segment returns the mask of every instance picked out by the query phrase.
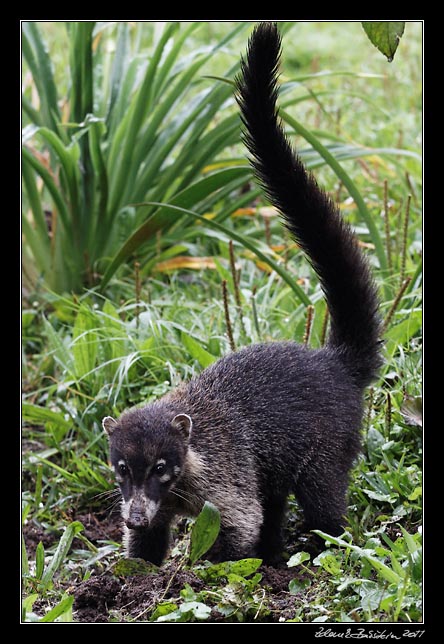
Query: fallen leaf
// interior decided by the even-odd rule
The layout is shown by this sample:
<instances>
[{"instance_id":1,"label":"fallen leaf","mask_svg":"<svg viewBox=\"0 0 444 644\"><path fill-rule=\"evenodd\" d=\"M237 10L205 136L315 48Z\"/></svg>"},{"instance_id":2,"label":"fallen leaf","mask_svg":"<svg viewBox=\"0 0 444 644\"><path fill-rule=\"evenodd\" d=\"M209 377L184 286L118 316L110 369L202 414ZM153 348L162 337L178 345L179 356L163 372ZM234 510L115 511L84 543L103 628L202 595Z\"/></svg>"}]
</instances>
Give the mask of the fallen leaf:
<instances>
[{"instance_id":1,"label":"fallen leaf","mask_svg":"<svg viewBox=\"0 0 444 644\"><path fill-rule=\"evenodd\" d=\"M213 258L209 257L199 257L180 256L157 263L154 267L154 270L161 272L175 271L181 269L201 270L206 269L216 269L216 265Z\"/></svg>"}]
</instances>

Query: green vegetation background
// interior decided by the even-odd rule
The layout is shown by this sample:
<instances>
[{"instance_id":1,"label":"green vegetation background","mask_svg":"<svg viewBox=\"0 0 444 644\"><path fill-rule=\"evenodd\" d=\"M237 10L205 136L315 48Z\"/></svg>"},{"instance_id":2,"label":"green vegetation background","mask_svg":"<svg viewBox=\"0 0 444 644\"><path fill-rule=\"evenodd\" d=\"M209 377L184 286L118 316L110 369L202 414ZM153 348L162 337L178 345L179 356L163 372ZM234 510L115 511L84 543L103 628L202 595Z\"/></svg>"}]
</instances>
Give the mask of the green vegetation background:
<instances>
[{"instance_id":1,"label":"green vegetation background","mask_svg":"<svg viewBox=\"0 0 444 644\"><path fill-rule=\"evenodd\" d=\"M108 570L121 556L120 544L110 540L92 544L75 519L87 511L101 513L115 501L101 417L120 414L127 406L153 400L235 347L259 341L293 339L318 347L324 342L327 319L322 294L306 260L291 242L252 181L242 145L232 87L231 82L253 23L216 22L196 24L98 23L88 31L84 24L40 23L35 27L23 26L29 49L23 65L24 118L23 276L23 518L25 535L31 526L55 538L51 547L23 548L24 620L73 620L71 586L95 573ZM350 488L349 527L345 536L314 561L290 558L296 575L287 592L295 596L293 621L420 622L422 607L421 539L422 463L421 430L421 230L422 24L409 22L391 65L369 42L359 22L305 22L283 24L282 104L288 133L321 184L335 197L370 258L380 290L382 313L386 321L385 367L367 397L362 456L356 466ZM209 619L209 611L180 609L188 600L225 611L226 620L267 619L267 591L249 566L240 595L227 569L213 574L214 589L193 598L188 590L169 608L155 607L145 619L189 621ZM143 108L138 132L130 133L139 95L156 50L159 55L150 90L151 109ZM188 557L189 529L177 538L171 558ZM58 113L42 98L52 75ZM81 79L91 78L94 93L89 98L78 90ZM135 207L134 201L170 203L177 208ZM297 504L290 498L289 526L298 522ZM232 610L227 609L227 588L233 589ZM91 185L84 179L87 167L95 178ZM69 549L75 534L83 546ZM164 50L156 49L169 28Z\"/></svg>"}]
</instances>

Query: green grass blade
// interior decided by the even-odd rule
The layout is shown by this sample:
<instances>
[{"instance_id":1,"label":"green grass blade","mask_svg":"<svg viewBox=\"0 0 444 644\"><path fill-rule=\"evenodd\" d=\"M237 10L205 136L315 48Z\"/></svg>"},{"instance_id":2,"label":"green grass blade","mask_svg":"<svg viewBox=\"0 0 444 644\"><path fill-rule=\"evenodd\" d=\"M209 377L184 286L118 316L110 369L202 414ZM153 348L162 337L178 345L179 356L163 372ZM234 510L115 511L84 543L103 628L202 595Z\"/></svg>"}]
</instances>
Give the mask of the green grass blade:
<instances>
[{"instance_id":1,"label":"green grass blade","mask_svg":"<svg viewBox=\"0 0 444 644\"><path fill-rule=\"evenodd\" d=\"M109 127L113 115L113 111L122 88L130 42L129 41L129 27L127 21L120 22L118 26L116 47L111 70L109 101L107 106L106 119L107 126Z\"/></svg>"},{"instance_id":2,"label":"green grass blade","mask_svg":"<svg viewBox=\"0 0 444 644\"><path fill-rule=\"evenodd\" d=\"M139 169L145 160L155 154L155 144L160 126L165 120L175 104L183 95L184 92L191 82L197 71L203 64L206 60L202 59L196 61L177 81L163 100L155 109L150 119L149 125L132 154L128 159L131 158L131 167L129 171L129 178L136 179ZM124 204L134 198L134 184L127 180L125 183L125 188L119 196L116 190L113 193L115 198L111 202L111 210L114 212L119 204ZM140 180L140 186L141 190L151 187ZM122 169L128 175L128 168Z\"/></svg>"},{"instance_id":3,"label":"green grass blade","mask_svg":"<svg viewBox=\"0 0 444 644\"><path fill-rule=\"evenodd\" d=\"M51 251L49 245L44 242L34 227L29 222L25 213L22 213L22 229L24 237L30 249L39 272L46 278L49 276L50 270Z\"/></svg>"},{"instance_id":4,"label":"green grass blade","mask_svg":"<svg viewBox=\"0 0 444 644\"><path fill-rule=\"evenodd\" d=\"M43 126L44 124L42 116L40 112L33 107L28 99L25 95L22 95L22 107L24 111L27 115L31 122L39 126Z\"/></svg>"},{"instance_id":5,"label":"green grass blade","mask_svg":"<svg viewBox=\"0 0 444 644\"><path fill-rule=\"evenodd\" d=\"M102 122L94 122L90 124L89 137L90 155L98 194L97 199L97 204L93 211L93 219L91 216L90 225L86 225L87 245L90 250L90 254L91 258L100 258L108 240L107 229L107 210L109 190L108 174L104 157L102 153L101 142L104 135L104 126Z\"/></svg>"},{"instance_id":6,"label":"green grass blade","mask_svg":"<svg viewBox=\"0 0 444 644\"><path fill-rule=\"evenodd\" d=\"M22 174L29 203L32 212L33 220L33 226L28 219L27 213L23 213L22 218L22 228L24 236L34 258L37 268L46 280L50 275L51 257L52 253L50 240L48 230L42 205L41 197L38 191L34 173L27 162L22 164Z\"/></svg>"},{"instance_id":7,"label":"green grass blade","mask_svg":"<svg viewBox=\"0 0 444 644\"><path fill-rule=\"evenodd\" d=\"M168 158L173 149L184 134L193 124L204 108L204 106L199 102L196 108L183 119L177 119L178 122L182 121L178 128L175 122L168 136L165 137L165 144L154 147L148 161L145 169L138 179L139 190L134 193L134 201L142 201L158 175L162 165ZM180 167L184 165L188 157L187 152L192 146L192 141L189 140L179 153L179 156L163 178L156 190L156 194L163 196L172 183L172 178L179 176Z\"/></svg>"},{"instance_id":8,"label":"green grass blade","mask_svg":"<svg viewBox=\"0 0 444 644\"><path fill-rule=\"evenodd\" d=\"M21 558L22 574L26 576L29 572L29 564L26 547L24 536L22 533L21 538Z\"/></svg>"},{"instance_id":9,"label":"green grass blade","mask_svg":"<svg viewBox=\"0 0 444 644\"><path fill-rule=\"evenodd\" d=\"M128 182L133 186L133 179L129 174L128 166L132 161L137 136L142 126L144 118L151 106L151 100L154 77L166 44L178 27L177 23L170 23L165 29L149 62L144 79L135 96L130 107L116 132L111 149L109 161L109 166L113 179L113 188L110 199L112 212L116 211L118 206L122 201L122 195ZM118 168L116 166L118 157L121 163Z\"/></svg>"},{"instance_id":10,"label":"green grass blade","mask_svg":"<svg viewBox=\"0 0 444 644\"><path fill-rule=\"evenodd\" d=\"M35 556L35 575L37 579L41 579L43 575L44 571L45 557L45 553L43 543L40 541L37 546Z\"/></svg>"},{"instance_id":11,"label":"green grass blade","mask_svg":"<svg viewBox=\"0 0 444 644\"><path fill-rule=\"evenodd\" d=\"M57 332L46 318L47 317L43 317L43 324L44 332L47 341L48 353L53 356L55 361L61 366L63 370L67 371L70 375L74 375L72 354L71 353Z\"/></svg>"},{"instance_id":12,"label":"green grass blade","mask_svg":"<svg viewBox=\"0 0 444 644\"><path fill-rule=\"evenodd\" d=\"M43 210L41 198L38 191L34 177L34 174L31 170L29 164L24 163L22 166L22 174L30 206L32 210L36 233L40 236L42 243L47 242L47 247L49 247L49 243L47 227L45 217Z\"/></svg>"},{"instance_id":13,"label":"green grass blade","mask_svg":"<svg viewBox=\"0 0 444 644\"><path fill-rule=\"evenodd\" d=\"M92 65L92 34L95 24L94 22L74 22L71 24L70 41L70 52L71 88L70 102L71 112L71 120L78 123L82 122L85 118L87 114L93 112L93 88Z\"/></svg>"},{"instance_id":14,"label":"green grass blade","mask_svg":"<svg viewBox=\"0 0 444 644\"><path fill-rule=\"evenodd\" d=\"M50 173L30 151L26 146L22 150L22 156L23 160L31 165L36 172L42 179L52 198L59 214L63 225L66 231L71 231L71 224L69 214L63 196L54 181Z\"/></svg>"},{"instance_id":15,"label":"green grass blade","mask_svg":"<svg viewBox=\"0 0 444 644\"><path fill-rule=\"evenodd\" d=\"M156 75L152 90L153 101L157 101L166 90L167 84L171 82L172 74L170 74L173 66L179 57L180 61L182 65L182 57L180 56L182 49L184 43L194 30L200 26L198 22L191 22L178 36L166 57L162 65L159 65Z\"/></svg>"},{"instance_id":16,"label":"green grass blade","mask_svg":"<svg viewBox=\"0 0 444 644\"><path fill-rule=\"evenodd\" d=\"M70 51L71 87L70 105L71 109L71 119L78 124L84 122L88 115L93 113L94 108L93 95L93 76L92 35L95 26L95 22L74 22L71 26ZM79 162L82 168L81 174L70 186L70 190L75 187L79 191L72 202L77 220L74 224L74 229L78 232L78 244L85 248L87 235L85 228L88 229L90 220L88 215L91 213L95 190L95 176L91 159L89 143L89 128L78 141L80 156Z\"/></svg>"},{"instance_id":17,"label":"green grass blade","mask_svg":"<svg viewBox=\"0 0 444 644\"><path fill-rule=\"evenodd\" d=\"M57 123L60 119L56 87L53 75L51 60L48 53L47 48L40 34L35 22L22 22L22 41L23 53L31 71L39 95L40 103L40 111L44 124L53 131L58 132L58 127Z\"/></svg>"}]
</instances>

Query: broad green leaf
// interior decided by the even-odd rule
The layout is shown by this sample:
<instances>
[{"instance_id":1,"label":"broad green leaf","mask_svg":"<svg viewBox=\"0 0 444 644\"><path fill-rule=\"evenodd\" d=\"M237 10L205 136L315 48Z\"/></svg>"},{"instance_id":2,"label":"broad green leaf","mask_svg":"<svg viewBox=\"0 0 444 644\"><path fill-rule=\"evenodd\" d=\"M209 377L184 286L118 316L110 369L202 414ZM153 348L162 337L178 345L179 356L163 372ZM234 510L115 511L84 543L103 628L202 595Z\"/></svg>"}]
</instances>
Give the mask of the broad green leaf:
<instances>
[{"instance_id":1,"label":"broad green leaf","mask_svg":"<svg viewBox=\"0 0 444 644\"><path fill-rule=\"evenodd\" d=\"M414 501L422 496L422 488L421 486L417 486L413 491L408 497L408 498L410 501Z\"/></svg>"},{"instance_id":2,"label":"broad green leaf","mask_svg":"<svg viewBox=\"0 0 444 644\"><path fill-rule=\"evenodd\" d=\"M156 620L156 622L185 622L194 621L194 619L201 620L206 620L210 615L212 608L201 602L191 601L189 602L185 602L179 606L179 608L160 616Z\"/></svg>"},{"instance_id":3,"label":"broad green leaf","mask_svg":"<svg viewBox=\"0 0 444 644\"><path fill-rule=\"evenodd\" d=\"M35 593L30 595L23 599L22 606L22 620L25 621L26 619L27 613L29 613L32 609L32 607L35 601L39 598L39 594Z\"/></svg>"},{"instance_id":4,"label":"broad green leaf","mask_svg":"<svg viewBox=\"0 0 444 644\"><path fill-rule=\"evenodd\" d=\"M65 595L60 602L49 611L43 618L38 621L41 623L54 622L58 618L65 618L58 621L67 622L72 622L72 607L75 596Z\"/></svg>"},{"instance_id":5,"label":"broad green leaf","mask_svg":"<svg viewBox=\"0 0 444 644\"><path fill-rule=\"evenodd\" d=\"M194 564L198 558L205 554L214 543L219 533L220 527L220 514L218 509L211 502L206 501L202 510L196 519L191 532L190 563Z\"/></svg>"},{"instance_id":6,"label":"broad green leaf","mask_svg":"<svg viewBox=\"0 0 444 644\"><path fill-rule=\"evenodd\" d=\"M178 607L176 603L170 602L162 602L157 605L156 608L150 618L150 621L157 621L159 618L174 612L177 611Z\"/></svg>"},{"instance_id":7,"label":"broad green leaf","mask_svg":"<svg viewBox=\"0 0 444 644\"><path fill-rule=\"evenodd\" d=\"M293 567L297 566L306 561L310 561L310 554L306 552L300 551L302 552L298 552L291 556L287 563L288 568L289 567Z\"/></svg>"},{"instance_id":8,"label":"broad green leaf","mask_svg":"<svg viewBox=\"0 0 444 644\"><path fill-rule=\"evenodd\" d=\"M22 533L21 540L21 556L22 574L25 575L29 573L29 564L24 536Z\"/></svg>"},{"instance_id":9,"label":"broad green leaf","mask_svg":"<svg viewBox=\"0 0 444 644\"><path fill-rule=\"evenodd\" d=\"M262 559L254 558L247 558L242 560L234 561L229 563L229 572L238 575L242 577L247 577L256 571L260 567L262 563Z\"/></svg>"},{"instance_id":10,"label":"broad green leaf","mask_svg":"<svg viewBox=\"0 0 444 644\"><path fill-rule=\"evenodd\" d=\"M341 564L338 560L336 556L330 551L327 550L320 553L313 561L314 565L319 565L330 574L334 576L339 576L342 571Z\"/></svg>"},{"instance_id":11,"label":"broad green leaf","mask_svg":"<svg viewBox=\"0 0 444 644\"><path fill-rule=\"evenodd\" d=\"M199 342L198 342L191 336L184 332L181 332L181 340L183 344L189 352L192 357L198 361L201 366L205 368L217 360L217 358L204 349Z\"/></svg>"},{"instance_id":12,"label":"broad green leaf","mask_svg":"<svg viewBox=\"0 0 444 644\"><path fill-rule=\"evenodd\" d=\"M35 560L35 564L36 566L35 571L35 575L37 579L41 579L43 575L44 570L45 558L45 553L43 543L39 542L36 549Z\"/></svg>"},{"instance_id":13,"label":"broad green leaf","mask_svg":"<svg viewBox=\"0 0 444 644\"><path fill-rule=\"evenodd\" d=\"M379 21L375 22L367 21L363 21L362 25L365 32L372 43L378 50L386 56L389 62L392 62L400 40L404 32L405 22L387 21Z\"/></svg>"},{"instance_id":14,"label":"broad green leaf","mask_svg":"<svg viewBox=\"0 0 444 644\"><path fill-rule=\"evenodd\" d=\"M400 322L396 324L392 323L390 327L384 334L385 346L387 357L390 358L399 346L408 346L410 339L416 335L422 328L422 312L418 310L414 310L409 312L408 318L404 319Z\"/></svg>"},{"instance_id":15,"label":"broad green leaf","mask_svg":"<svg viewBox=\"0 0 444 644\"><path fill-rule=\"evenodd\" d=\"M83 525L78 521L74 521L66 527L64 532L61 537L55 553L51 559L42 576L41 581L41 585L42 589L46 589L51 582L56 572L62 564L68 552L74 538L78 533L84 529Z\"/></svg>"}]
</instances>

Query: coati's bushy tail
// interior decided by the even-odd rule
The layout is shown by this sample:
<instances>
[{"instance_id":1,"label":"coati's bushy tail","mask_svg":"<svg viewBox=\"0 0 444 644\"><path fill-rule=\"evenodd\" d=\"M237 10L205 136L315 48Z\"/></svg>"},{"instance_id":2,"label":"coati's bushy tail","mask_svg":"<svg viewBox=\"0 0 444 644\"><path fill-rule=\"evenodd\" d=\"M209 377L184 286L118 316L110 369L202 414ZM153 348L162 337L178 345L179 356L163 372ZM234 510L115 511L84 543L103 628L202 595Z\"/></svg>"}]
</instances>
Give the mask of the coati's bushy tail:
<instances>
[{"instance_id":1,"label":"coati's bushy tail","mask_svg":"<svg viewBox=\"0 0 444 644\"><path fill-rule=\"evenodd\" d=\"M241 74L237 80L238 100L245 129L244 140L252 156L252 165L272 204L279 210L289 231L308 256L319 278L326 297L331 317L329 345L336 348L351 370L358 385L364 387L374 378L380 363L379 343L380 323L378 312L378 298L368 265L349 226L344 222L338 210L325 192L320 189L312 175L308 173L287 139L280 121L276 104L278 93L277 80L281 49L281 38L275 23L261 23L255 29L249 41L246 58L241 62Z\"/></svg>"}]
</instances>

